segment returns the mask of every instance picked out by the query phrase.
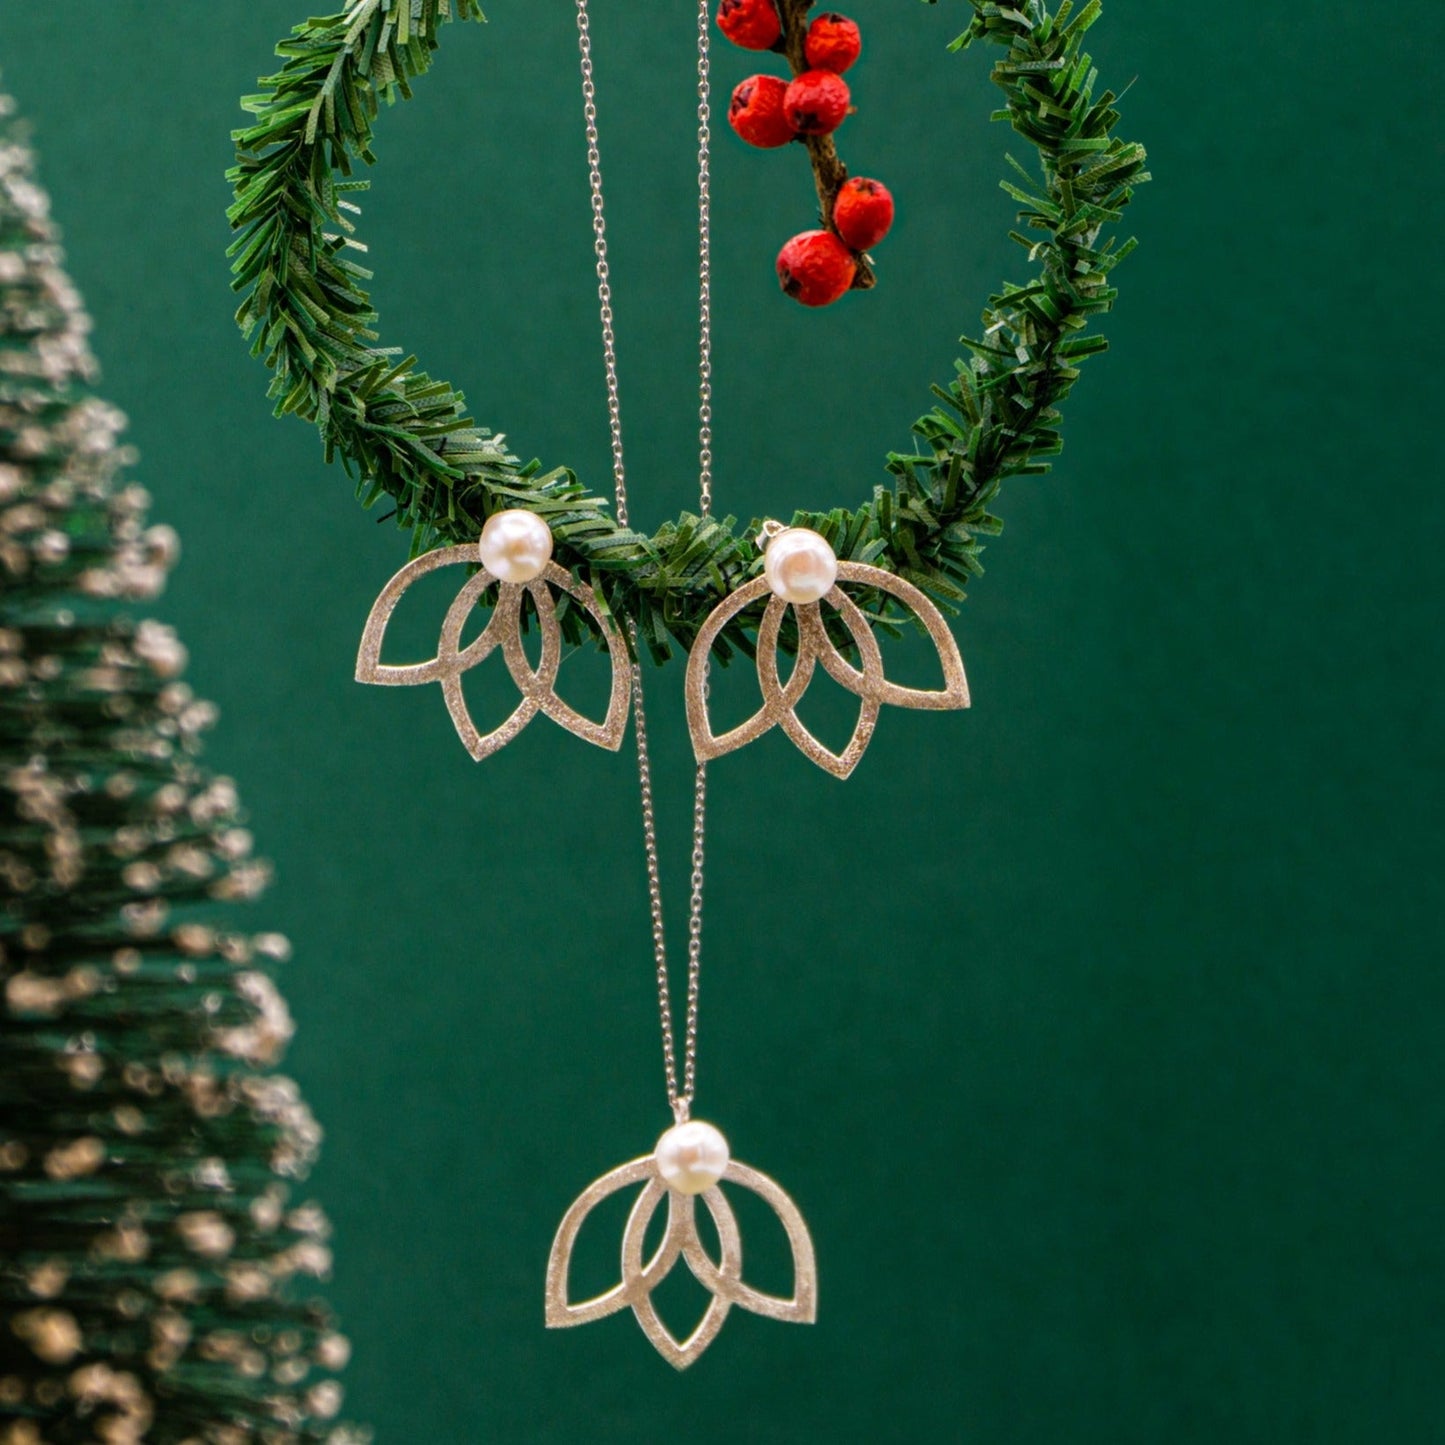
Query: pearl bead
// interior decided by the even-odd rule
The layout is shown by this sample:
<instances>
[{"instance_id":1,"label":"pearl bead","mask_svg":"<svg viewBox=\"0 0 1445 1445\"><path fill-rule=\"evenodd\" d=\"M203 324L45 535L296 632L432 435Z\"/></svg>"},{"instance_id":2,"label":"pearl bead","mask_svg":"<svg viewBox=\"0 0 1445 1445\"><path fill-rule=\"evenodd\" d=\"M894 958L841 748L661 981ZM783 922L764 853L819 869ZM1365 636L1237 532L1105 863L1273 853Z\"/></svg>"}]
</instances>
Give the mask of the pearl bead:
<instances>
[{"instance_id":1,"label":"pearl bead","mask_svg":"<svg viewBox=\"0 0 1445 1445\"><path fill-rule=\"evenodd\" d=\"M541 575L552 557L553 541L550 530L538 515L522 509L508 509L492 515L483 526L479 544L480 561L487 571L501 582L518 584L532 581Z\"/></svg>"},{"instance_id":2,"label":"pearl bead","mask_svg":"<svg viewBox=\"0 0 1445 1445\"><path fill-rule=\"evenodd\" d=\"M654 1152L661 1176L669 1187L683 1194L696 1195L715 1185L723 1175L729 1163L729 1147L725 1138L717 1128L702 1121L690 1121L670 1129L661 1136Z\"/></svg>"},{"instance_id":3,"label":"pearl bead","mask_svg":"<svg viewBox=\"0 0 1445 1445\"><path fill-rule=\"evenodd\" d=\"M815 602L826 596L836 582L838 567L836 555L827 541L815 531L803 528L787 528L771 541L766 551L764 571L773 592L787 602L797 604Z\"/></svg>"}]
</instances>

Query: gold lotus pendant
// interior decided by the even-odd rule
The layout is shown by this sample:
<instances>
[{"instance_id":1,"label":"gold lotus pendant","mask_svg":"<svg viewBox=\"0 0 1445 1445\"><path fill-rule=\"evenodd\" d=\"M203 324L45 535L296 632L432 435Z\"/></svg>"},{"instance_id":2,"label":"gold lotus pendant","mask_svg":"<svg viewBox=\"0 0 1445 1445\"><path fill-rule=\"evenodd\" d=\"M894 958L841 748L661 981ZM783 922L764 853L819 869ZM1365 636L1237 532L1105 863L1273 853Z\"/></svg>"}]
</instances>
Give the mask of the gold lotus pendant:
<instances>
[{"instance_id":1,"label":"gold lotus pendant","mask_svg":"<svg viewBox=\"0 0 1445 1445\"><path fill-rule=\"evenodd\" d=\"M779 1185L765 1175L731 1158L725 1138L714 1126L698 1121L683 1121L662 1135L653 1154L616 1168L589 1185L564 1216L551 1249L545 1287L546 1325L554 1329L586 1324L630 1307L650 1342L679 1371L693 1364L716 1338L733 1305L782 1322L814 1323L817 1310L816 1262L811 1237L797 1206ZM621 1282L599 1296L575 1304L569 1300L568 1276L573 1249L585 1220L598 1203L624 1188L641 1183L621 1241ZM722 1183L752 1190L776 1212L793 1251L794 1289L787 1299L757 1290L742 1281L742 1244L737 1219L721 1187ZM696 1329L680 1341L661 1320L651 1296L681 1258L712 1297ZM700 1239L695 1212L698 1200L708 1209L719 1239L719 1258L714 1261ZM651 1259L644 1259L644 1242L648 1227L665 1198L668 1212L664 1237Z\"/></svg>"}]
</instances>

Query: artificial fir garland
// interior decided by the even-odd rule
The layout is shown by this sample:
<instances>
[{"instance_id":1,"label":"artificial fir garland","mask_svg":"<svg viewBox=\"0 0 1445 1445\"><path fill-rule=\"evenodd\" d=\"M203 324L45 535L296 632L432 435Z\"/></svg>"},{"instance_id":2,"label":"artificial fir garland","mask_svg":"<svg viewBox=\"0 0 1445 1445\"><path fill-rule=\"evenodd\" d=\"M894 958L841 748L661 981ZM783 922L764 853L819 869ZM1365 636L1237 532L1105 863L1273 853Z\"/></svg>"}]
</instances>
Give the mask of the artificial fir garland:
<instances>
[{"instance_id":1,"label":"artificial fir garland","mask_svg":"<svg viewBox=\"0 0 1445 1445\"><path fill-rule=\"evenodd\" d=\"M467 415L461 392L417 369L415 357L377 346L376 318L364 286L370 275L353 257L355 162L374 163L373 124L381 103L412 96L411 82L428 70L445 21L484 18L475 0L355 0L341 13L302 22L277 48L285 63L244 106L257 120L236 133L234 287L244 294L237 321L274 374L270 389L278 414L294 413L318 425L328 459L341 458L367 507L388 497L416 555L437 544L473 541L493 511L522 506L543 517L557 541L556 560L592 585L615 613L632 619L657 661L690 644L711 608L760 569L757 519L736 532L734 519L702 519L686 512L650 538L620 527L570 469L522 462ZM998 113L1039 151L1038 176L1011 161L1021 183L1004 187L1020 203L1022 230L1011 232L1037 270L1033 280L993 295L951 383L932 388L938 404L912 425L919 450L885 459L893 481L855 511L795 512L791 522L821 532L844 561L867 562L906 577L944 605L961 600L986 538L1001 529L990 508L1005 477L1044 474L1061 447L1058 410L1085 360L1108 346L1087 324L1114 304L1110 273L1133 247L1108 235L1146 173L1143 147L1116 138L1115 93L1094 94L1096 73L1082 44L1101 3L965 0L973 15L952 49L987 41L1005 50L992 73L1006 100ZM716 651L750 650L757 616L744 612L720 634ZM800 26L813 0L783 0L779 13L788 27ZM574 610L563 621L575 632L584 625Z\"/></svg>"},{"instance_id":2,"label":"artificial fir garland","mask_svg":"<svg viewBox=\"0 0 1445 1445\"><path fill-rule=\"evenodd\" d=\"M293 1083L272 1071L292 1028L271 973L288 948L280 936L243 932L231 914L265 885L267 869L252 857L233 784L199 766L199 738L216 714L179 679L186 655L169 627L128 617L113 600L153 598L163 584L176 548L170 529L145 527L145 493L114 481L128 458L116 439L124 419L85 390L93 371L82 305L69 281L23 137L0 119L0 896L0 1445L303 1445L353 1445L364 1437L333 1421L341 1400L334 1374L348 1353L314 1284L330 1268L325 1216L291 1196L315 1154L319 1131Z\"/></svg>"}]
</instances>

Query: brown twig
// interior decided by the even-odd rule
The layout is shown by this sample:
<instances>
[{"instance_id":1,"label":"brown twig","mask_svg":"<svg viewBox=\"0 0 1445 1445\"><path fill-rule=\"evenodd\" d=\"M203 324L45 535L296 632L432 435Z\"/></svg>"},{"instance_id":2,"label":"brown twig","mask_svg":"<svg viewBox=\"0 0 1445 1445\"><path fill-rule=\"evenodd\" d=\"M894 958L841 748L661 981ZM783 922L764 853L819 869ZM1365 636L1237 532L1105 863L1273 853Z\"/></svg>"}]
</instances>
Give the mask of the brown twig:
<instances>
[{"instance_id":1,"label":"brown twig","mask_svg":"<svg viewBox=\"0 0 1445 1445\"><path fill-rule=\"evenodd\" d=\"M850 173L838 154L833 135L801 137L808 151L813 170L823 227L837 234L833 221L833 211L837 195ZM805 44L809 26L808 13L816 0L777 0L784 31L780 46L795 77L809 69L805 54ZM876 283L876 276L866 256L855 252L858 266L851 289L871 289Z\"/></svg>"}]
</instances>

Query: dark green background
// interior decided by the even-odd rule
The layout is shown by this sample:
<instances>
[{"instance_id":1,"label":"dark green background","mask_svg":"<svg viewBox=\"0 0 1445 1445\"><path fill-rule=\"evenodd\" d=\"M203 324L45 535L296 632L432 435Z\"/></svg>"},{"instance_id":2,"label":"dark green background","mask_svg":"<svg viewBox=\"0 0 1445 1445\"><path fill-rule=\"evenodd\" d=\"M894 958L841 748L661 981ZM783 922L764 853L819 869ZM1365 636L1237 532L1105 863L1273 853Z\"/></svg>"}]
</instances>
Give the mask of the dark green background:
<instances>
[{"instance_id":1,"label":"dark green background","mask_svg":"<svg viewBox=\"0 0 1445 1445\"><path fill-rule=\"evenodd\" d=\"M1437 0L1240 8L1112 0L1093 47L1107 84L1129 83L1124 133L1146 141L1158 180L1139 195L1110 356L1090 366L1069 408L1065 462L1002 498L1008 527L958 627L976 696L971 715L887 714L866 763L845 787L805 765L780 736L715 766L701 1107L807 1211L821 1257L822 1321L809 1332L736 1314L702 1365L676 1379L625 1318L559 1336L541 1330L541 1276L554 1223L585 1181L646 1147L664 1123L632 765L538 726L483 767L465 759L434 690L362 691L349 678L361 619L405 544L364 517L304 426L269 419L262 373L231 328L222 213L234 105L303 8L277 0L52 6L0 8L0 66L34 123L76 276L94 312L107 392L129 412L159 516L180 527L187 556L164 608L192 646L194 682L224 708L211 759L237 776L280 879L263 912L297 942L287 988L302 1029L290 1061L330 1134L315 1186L336 1220L335 1296L356 1342L348 1408L389 1442L620 1441L1429 1442L1444 1438L1440 854L1439 121L1434 67L1445 43ZM985 54L945 55L966 7L858 0L869 44L844 153L902 199L878 293L809 315L774 294L772 254L810 215L803 161L719 145L719 457L721 504L742 514L863 499L1000 277L1018 276ZM366 223L387 335L466 388L479 419L602 487L606 454L570 6L494 0L490 26L454 30L415 103L385 116ZM691 5L630 0L595 17L636 518L651 528L691 498ZM688 768L675 668L652 681L674 921L683 907ZM748 57L720 49L722 87L748 73Z\"/></svg>"}]
</instances>

